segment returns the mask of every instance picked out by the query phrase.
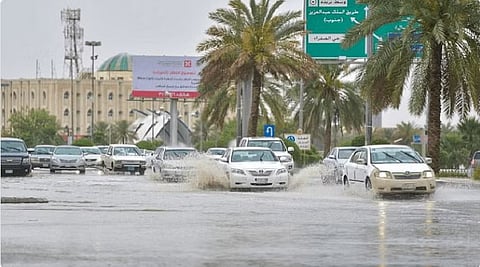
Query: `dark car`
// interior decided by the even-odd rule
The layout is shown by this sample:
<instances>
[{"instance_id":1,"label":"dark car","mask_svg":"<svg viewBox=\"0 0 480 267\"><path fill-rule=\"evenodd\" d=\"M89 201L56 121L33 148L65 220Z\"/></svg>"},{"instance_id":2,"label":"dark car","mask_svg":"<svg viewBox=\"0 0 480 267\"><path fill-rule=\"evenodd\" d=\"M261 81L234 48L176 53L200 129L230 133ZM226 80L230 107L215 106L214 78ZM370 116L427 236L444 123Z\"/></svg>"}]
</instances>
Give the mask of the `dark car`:
<instances>
[{"instance_id":1,"label":"dark car","mask_svg":"<svg viewBox=\"0 0 480 267\"><path fill-rule=\"evenodd\" d=\"M16 138L1 138L1 176L26 176L31 174L32 167L30 160L30 155L28 154L27 147L25 143L22 139Z\"/></svg>"}]
</instances>

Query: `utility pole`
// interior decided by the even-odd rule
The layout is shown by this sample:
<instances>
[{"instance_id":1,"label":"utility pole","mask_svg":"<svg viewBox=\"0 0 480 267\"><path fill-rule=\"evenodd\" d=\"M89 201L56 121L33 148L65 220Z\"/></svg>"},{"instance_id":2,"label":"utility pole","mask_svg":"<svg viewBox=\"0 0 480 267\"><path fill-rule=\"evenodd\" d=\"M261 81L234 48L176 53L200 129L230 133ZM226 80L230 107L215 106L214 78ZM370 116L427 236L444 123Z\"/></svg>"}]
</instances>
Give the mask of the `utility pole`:
<instances>
[{"instance_id":1,"label":"utility pole","mask_svg":"<svg viewBox=\"0 0 480 267\"><path fill-rule=\"evenodd\" d=\"M91 57L92 65L91 74L92 84L92 88L91 109L91 121L90 134L91 140L93 143L94 139L94 113L95 115L94 109L95 89L95 81L94 66L95 61L98 57L99 56L95 54L94 50L95 46L101 46L101 42L99 41L86 41L85 44L87 46L91 46L92 48L92 53Z\"/></svg>"}]
</instances>

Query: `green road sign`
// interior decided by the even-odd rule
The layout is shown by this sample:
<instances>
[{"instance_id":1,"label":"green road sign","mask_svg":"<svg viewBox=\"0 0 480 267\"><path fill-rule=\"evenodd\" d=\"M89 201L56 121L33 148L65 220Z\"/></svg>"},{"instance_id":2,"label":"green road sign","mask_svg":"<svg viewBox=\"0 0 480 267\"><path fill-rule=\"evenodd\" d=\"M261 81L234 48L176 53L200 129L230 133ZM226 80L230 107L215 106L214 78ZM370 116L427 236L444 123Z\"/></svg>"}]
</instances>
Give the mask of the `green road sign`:
<instances>
[{"instance_id":1,"label":"green road sign","mask_svg":"<svg viewBox=\"0 0 480 267\"><path fill-rule=\"evenodd\" d=\"M306 26L307 34L305 42L306 53L316 59L363 59L367 57L367 45L366 38L360 41L353 46L347 49L342 49L341 44L346 32L355 25L358 24L368 16L368 6L364 4L357 4L355 0L306 0L304 15L305 13ZM406 22L402 22L385 25L373 34L373 52L381 40L386 40L390 33L398 32L402 30Z\"/></svg>"}]
</instances>

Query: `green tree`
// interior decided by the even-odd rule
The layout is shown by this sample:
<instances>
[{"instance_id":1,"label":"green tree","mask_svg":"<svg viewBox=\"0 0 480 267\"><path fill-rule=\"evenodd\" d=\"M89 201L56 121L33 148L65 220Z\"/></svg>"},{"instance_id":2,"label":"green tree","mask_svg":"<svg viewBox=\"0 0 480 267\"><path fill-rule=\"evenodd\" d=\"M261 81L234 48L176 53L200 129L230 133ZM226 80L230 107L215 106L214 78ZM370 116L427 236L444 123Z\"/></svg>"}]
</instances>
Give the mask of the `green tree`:
<instances>
[{"instance_id":1,"label":"green tree","mask_svg":"<svg viewBox=\"0 0 480 267\"><path fill-rule=\"evenodd\" d=\"M349 47L387 23L407 20L407 25L402 31L400 37L384 41L375 54L370 57L360 74L363 92L372 101L374 112L389 107L398 108L405 85L408 81L412 81L412 93L409 105L410 112L418 116L427 110L428 126L428 154L432 159L432 166L435 171L439 171L440 137L441 124L440 119L442 108L448 116L458 113L463 118L473 105L476 111L480 112L480 61L480 2L476 0L453 1L449 0L403 0L395 1L373 0L362 0L358 2L369 4L369 17L354 27L346 35L342 45ZM411 49L418 46L422 49Z\"/></svg>"},{"instance_id":2,"label":"green tree","mask_svg":"<svg viewBox=\"0 0 480 267\"><path fill-rule=\"evenodd\" d=\"M130 129L130 125L128 121L124 120L120 120L122 121L117 121L113 126L112 138L112 142L125 144L126 143L132 143L135 138L136 140L136 135L134 131Z\"/></svg>"},{"instance_id":3,"label":"green tree","mask_svg":"<svg viewBox=\"0 0 480 267\"><path fill-rule=\"evenodd\" d=\"M110 142L110 138L109 138L111 133L110 129L111 125L105 122L101 121L100 121L95 124L94 131L94 137L93 139L95 144L102 145L109 144Z\"/></svg>"},{"instance_id":4,"label":"green tree","mask_svg":"<svg viewBox=\"0 0 480 267\"><path fill-rule=\"evenodd\" d=\"M355 83L342 81L343 74L345 74L346 66L338 65L327 65L317 64L317 75L314 79L306 81L304 95L304 115L305 113L304 131L312 133L313 137L319 138L322 133L323 137L324 158L331 149L332 124L334 124L335 136L337 133L337 125L340 124L340 127L349 131L352 130L360 131L364 121L364 101L359 95ZM294 117L298 119L298 111ZM299 110L298 106L293 108Z\"/></svg>"},{"instance_id":5,"label":"green tree","mask_svg":"<svg viewBox=\"0 0 480 267\"><path fill-rule=\"evenodd\" d=\"M468 157L472 155L476 151L480 150L480 122L476 119L472 117L467 117L469 118L462 119L457 126L458 129L461 134L463 140L467 149L468 153Z\"/></svg>"},{"instance_id":6,"label":"green tree","mask_svg":"<svg viewBox=\"0 0 480 267\"><path fill-rule=\"evenodd\" d=\"M404 122L402 121L401 123L396 125L396 129L394 131L394 138L395 140L402 139L396 143L398 144L409 145L412 143L414 134L415 135L419 135L421 133L421 129L414 124L416 123L410 122Z\"/></svg>"},{"instance_id":7,"label":"green tree","mask_svg":"<svg viewBox=\"0 0 480 267\"><path fill-rule=\"evenodd\" d=\"M22 138L26 143L29 148L39 144L63 144L64 142L58 133L61 130L63 130L54 115L50 115L45 109L31 109L25 112L19 112L12 114L9 120L12 129L11 136Z\"/></svg>"},{"instance_id":8,"label":"green tree","mask_svg":"<svg viewBox=\"0 0 480 267\"><path fill-rule=\"evenodd\" d=\"M465 147L465 143L462 139L462 135L457 131L442 135L441 141L440 164L441 168L452 169L457 169L461 165L465 166L469 159L468 149Z\"/></svg>"},{"instance_id":9,"label":"green tree","mask_svg":"<svg viewBox=\"0 0 480 267\"><path fill-rule=\"evenodd\" d=\"M302 77L310 72L313 60L302 51L300 43L301 37L304 32L304 23L301 19L301 11L290 11L278 14L278 9L285 1L277 0L271 6L269 0L260 0L257 4L255 0L250 0L248 6L240 0L230 0L229 5L230 9L219 9L209 14L209 18L218 24L210 27L207 31L209 39L198 44L197 51L206 53L201 60L205 65L202 72L201 82L205 87L207 91L215 91L219 88L234 88L239 82L252 80L252 102L247 135L256 136L262 92L267 74L275 79L280 78L289 81L294 77ZM228 94L232 95L233 89Z\"/></svg>"}]
</instances>

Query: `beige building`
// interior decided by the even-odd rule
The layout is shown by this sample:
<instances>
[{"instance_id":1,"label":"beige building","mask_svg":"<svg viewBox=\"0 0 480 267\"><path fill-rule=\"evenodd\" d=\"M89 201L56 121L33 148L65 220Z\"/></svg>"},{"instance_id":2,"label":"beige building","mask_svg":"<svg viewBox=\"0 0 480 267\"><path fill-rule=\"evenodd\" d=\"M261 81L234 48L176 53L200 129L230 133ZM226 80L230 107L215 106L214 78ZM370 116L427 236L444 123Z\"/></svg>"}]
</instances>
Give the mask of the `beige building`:
<instances>
[{"instance_id":1,"label":"beige building","mask_svg":"<svg viewBox=\"0 0 480 267\"><path fill-rule=\"evenodd\" d=\"M30 109L44 109L56 117L63 129L60 133L64 136L68 136L67 127L71 132L73 124L73 133L76 138L91 136L91 126L101 121L111 123L122 120L126 120L132 123L145 115L141 113L153 110L170 110L170 104L168 99L131 99L130 95L132 88L132 75L131 56L123 52L111 58L102 63L95 74L94 87L92 91L92 81L90 73L81 73L77 79L22 79L6 80L2 79L1 84L2 120L2 130L10 127L8 120L13 113L20 112ZM177 104L178 114L188 127L192 128L194 117L190 116L194 112L192 100L179 99Z\"/></svg>"}]
</instances>

